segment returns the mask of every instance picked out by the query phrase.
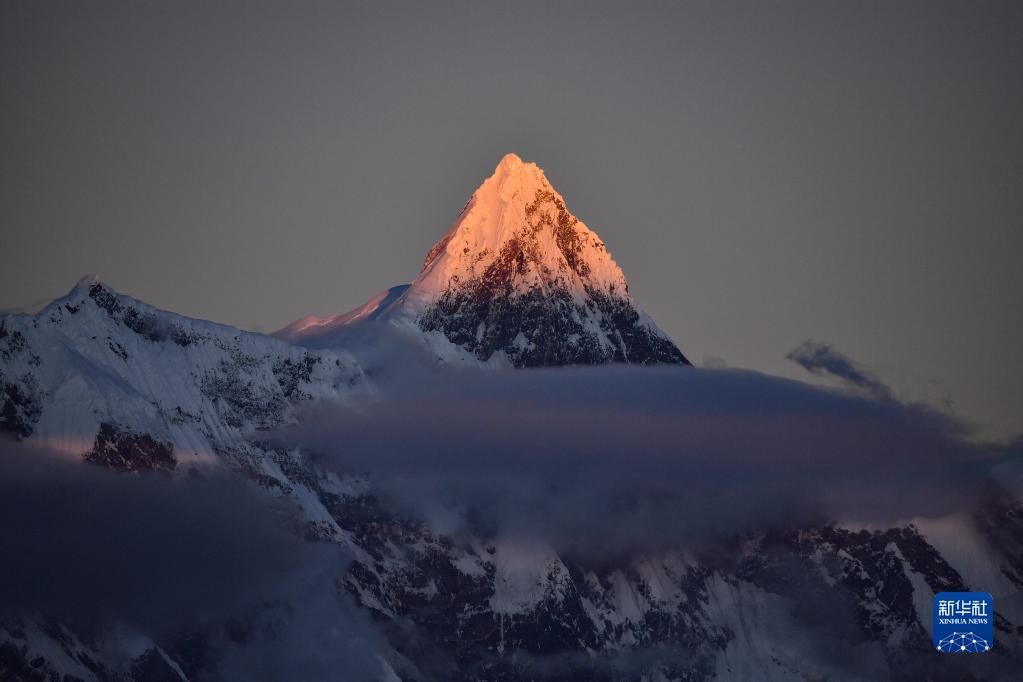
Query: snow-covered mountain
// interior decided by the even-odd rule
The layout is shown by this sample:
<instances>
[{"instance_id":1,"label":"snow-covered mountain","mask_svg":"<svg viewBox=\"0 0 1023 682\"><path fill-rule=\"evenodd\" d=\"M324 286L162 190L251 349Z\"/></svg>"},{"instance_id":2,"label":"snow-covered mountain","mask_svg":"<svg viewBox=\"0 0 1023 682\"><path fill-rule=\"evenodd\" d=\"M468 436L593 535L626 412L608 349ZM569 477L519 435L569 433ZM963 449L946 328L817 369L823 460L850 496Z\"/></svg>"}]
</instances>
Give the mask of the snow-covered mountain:
<instances>
[{"instance_id":1,"label":"snow-covered mountain","mask_svg":"<svg viewBox=\"0 0 1023 682\"><path fill-rule=\"evenodd\" d=\"M536 164L523 162L517 155L508 153L490 176L473 194L448 232L429 250L421 272L412 283L384 291L359 308L343 315L304 318L279 331L276 336L301 345L324 348L348 344L355 328L373 320L381 323L376 329L422 336L440 359L527 367L618 362L638 364L664 363L689 364L677 347L634 302L624 275L599 237L568 211L563 199Z\"/></svg>"},{"instance_id":2,"label":"snow-covered mountain","mask_svg":"<svg viewBox=\"0 0 1023 682\"><path fill-rule=\"evenodd\" d=\"M297 501L305 534L346 547L354 557L342 583L385 632L382 679L519 680L552 675L558 679L705 680L913 679L937 674L928 639L929 602L934 592L970 588L993 591L999 604L998 649L987 659L982 677L998 677L1021 661L1023 511L1012 498L1000 498L971 514L868 530L831 524L736 537L710 552L672 550L596 562L563 556L548 546L482 537L448 537L384 504L366 479L327 472L297 450L273 449L261 439L266 430L294 421L301 406L318 398L361 406L380 397L354 359L343 350L311 351L276 339L159 311L89 278L37 314L0 317L0 428L19 440L49 445L84 461L122 471L163 470L178 475L193 467L224 466L262 485L270 496L286 495ZM144 633L131 633L131 656L118 659L63 624L30 616L0 625L0 676L8 680L205 680L209 673L192 654L193 640L156 641ZM416 303L403 291L390 295L400 307ZM461 235L456 229L438 253ZM434 253L427 274L440 262ZM618 273L607 258L605 272Z\"/></svg>"},{"instance_id":3,"label":"snow-covered mountain","mask_svg":"<svg viewBox=\"0 0 1023 682\"><path fill-rule=\"evenodd\" d=\"M193 467L225 464L255 478L264 478L290 487L277 460L287 453L272 453L257 445L261 433L292 422L301 404L318 399L352 404L372 399L374 390L356 361L346 351L308 351L267 336L157 310L142 302L117 293L91 275L35 315L0 315L0 433L121 471L163 470L180 471ZM327 514L308 509L316 517L330 518Z\"/></svg>"},{"instance_id":4,"label":"snow-covered mountain","mask_svg":"<svg viewBox=\"0 0 1023 682\"><path fill-rule=\"evenodd\" d=\"M1019 505L991 506L998 530L982 518L956 517L934 524L867 529L831 525L797 528L736 539L708 553L677 551L649 553L601 566L566 558L548 548L493 542L464 547L403 522L379 509L349 527L366 551L348 580L362 602L393 622L405 623L406 639L418 638L417 647L402 651L412 661L444 660L449 670L441 679L474 680L564 679L569 680L713 680L1012 679L1023 654L1023 640L1018 625L1023 620L1017 552L1023 533ZM937 592L982 589L980 585L997 585L999 653L972 667L932 657L929 633L932 597ZM1010 547L998 543L1001 532L1016 538ZM337 509L350 519L351 499ZM976 582L997 575L996 582Z\"/></svg>"},{"instance_id":5,"label":"snow-covered mountain","mask_svg":"<svg viewBox=\"0 0 1023 682\"><path fill-rule=\"evenodd\" d=\"M256 483L268 500L291 499L298 517L293 525L303 537L342 548L353 559L322 588L347 591L381 631L369 645L380 662L380 680L632 680L1009 679L1023 662L1023 508L1012 494L991 495L974 510L871 528L831 522L730 535L712 547L660 549L597 558L567 555L542 542L465 529L448 534L414 516L362 471L339 471L297 447L285 447L269 436L284 426L301 424L306 408L369 411L405 388L402 365L388 375L362 369L367 350L397 339L425 349L428 370L411 378L444 381L451 364L497 368L616 363L686 365L685 356L633 301L623 274L599 238L574 216L537 166L510 154L472 196L451 228L431 250L414 282L389 289L349 314L300 320L270 337L155 309L88 277L36 315L0 315L0 436L58 451L69 458L139 477L153 471L184 480L206 468L224 469ZM195 652L211 648L196 632L169 639L149 632L117 632L115 649L38 612L0 621L0 680L196 680L211 679L210 662ZM929 638L930 600L937 591L990 590L997 600L997 647L972 669L934 657ZM524 373L484 372L490 380ZM587 435L567 428L567 442Z\"/></svg>"}]
</instances>

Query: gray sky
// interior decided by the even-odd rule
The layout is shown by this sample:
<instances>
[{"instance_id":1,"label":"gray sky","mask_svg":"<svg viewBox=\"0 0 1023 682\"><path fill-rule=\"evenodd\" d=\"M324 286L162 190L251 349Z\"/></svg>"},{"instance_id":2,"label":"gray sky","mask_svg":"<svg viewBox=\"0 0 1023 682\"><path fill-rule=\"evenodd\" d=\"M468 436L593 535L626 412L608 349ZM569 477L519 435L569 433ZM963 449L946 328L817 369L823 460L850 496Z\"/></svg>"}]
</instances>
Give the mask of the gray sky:
<instances>
[{"instance_id":1,"label":"gray sky","mask_svg":"<svg viewBox=\"0 0 1023 682\"><path fill-rule=\"evenodd\" d=\"M556 4L403 4L43 3L3 1L0 14L0 308L18 308L64 292L84 273L96 272L112 286L163 308L259 330L272 330L304 315L346 311L378 291L415 276L430 245L446 230L470 194L508 150L540 164L573 211L606 240L641 303L695 362L714 355L732 365L806 378L784 355L807 338L829 341L911 397L954 398L959 411L999 434L1023 431L1023 273L1023 4L1016 2Z\"/></svg>"}]
</instances>

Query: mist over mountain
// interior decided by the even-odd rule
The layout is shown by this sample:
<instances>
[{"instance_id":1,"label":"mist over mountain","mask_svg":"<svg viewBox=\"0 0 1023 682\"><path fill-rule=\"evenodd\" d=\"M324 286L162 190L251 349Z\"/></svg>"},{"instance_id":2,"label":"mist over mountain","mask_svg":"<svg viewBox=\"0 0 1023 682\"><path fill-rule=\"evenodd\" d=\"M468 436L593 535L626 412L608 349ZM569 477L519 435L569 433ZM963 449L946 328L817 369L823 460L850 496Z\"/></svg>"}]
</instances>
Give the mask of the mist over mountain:
<instances>
[{"instance_id":1,"label":"mist over mountain","mask_svg":"<svg viewBox=\"0 0 1023 682\"><path fill-rule=\"evenodd\" d=\"M901 401L878 378L830 345L807 341L789 356L807 371L837 377L845 387L828 389L742 370L696 368L642 310L603 241L571 213L538 166L509 153L471 197L411 283L390 288L349 314L299 320L271 337L161 311L90 276L37 313L0 315L0 515L7 525L0 548L0 678L16 680L567 680L1010 679L1023 663L1023 465L1018 444L982 442L956 415ZM984 589L995 597L997 644L990 653L969 660L934 655L928 627L935 592Z\"/></svg>"}]
</instances>

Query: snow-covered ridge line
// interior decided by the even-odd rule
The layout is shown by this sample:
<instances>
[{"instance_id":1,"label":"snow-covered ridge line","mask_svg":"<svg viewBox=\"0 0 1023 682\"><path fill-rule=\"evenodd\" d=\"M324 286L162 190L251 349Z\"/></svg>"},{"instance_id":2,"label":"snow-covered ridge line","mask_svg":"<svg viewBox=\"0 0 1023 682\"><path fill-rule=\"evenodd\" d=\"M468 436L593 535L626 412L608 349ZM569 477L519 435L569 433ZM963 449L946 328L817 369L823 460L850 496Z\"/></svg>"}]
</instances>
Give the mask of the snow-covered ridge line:
<instances>
[{"instance_id":1,"label":"snow-covered ridge line","mask_svg":"<svg viewBox=\"0 0 1023 682\"><path fill-rule=\"evenodd\" d=\"M167 312L116 292L92 276L82 279L67 295L56 300L34 315L4 315L0 319L0 429L20 438L77 455L96 458L117 469L134 467L115 451L132 451L146 468L160 462L172 468L181 461L206 462L222 454L251 452L250 439L259 432L293 421L298 404L316 398L345 402L374 393L354 357L343 351L309 351L268 336Z\"/></svg>"}]
</instances>

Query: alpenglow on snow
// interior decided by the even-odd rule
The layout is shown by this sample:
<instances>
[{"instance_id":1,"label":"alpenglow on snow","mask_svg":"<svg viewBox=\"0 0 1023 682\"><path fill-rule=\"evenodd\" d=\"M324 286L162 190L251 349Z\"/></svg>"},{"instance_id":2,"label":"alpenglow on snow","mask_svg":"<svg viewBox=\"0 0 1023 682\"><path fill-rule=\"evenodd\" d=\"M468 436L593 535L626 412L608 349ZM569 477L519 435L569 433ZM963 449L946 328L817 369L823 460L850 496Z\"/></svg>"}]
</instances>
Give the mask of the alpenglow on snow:
<instances>
[{"instance_id":1,"label":"alpenglow on snow","mask_svg":"<svg viewBox=\"0 0 1023 682\"><path fill-rule=\"evenodd\" d=\"M313 347L343 346L355 330L370 322L382 323L380 329L395 329L422 336L437 355L445 360L528 367L610 363L653 364L690 364L672 340L635 304L624 275L601 239L567 209L565 202L536 164L523 162L516 154L507 154L493 173L473 194L447 233L430 249L420 273L412 283L380 293L363 306L344 315L302 318L277 333L282 339Z\"/></svg>"}]
</instances>

